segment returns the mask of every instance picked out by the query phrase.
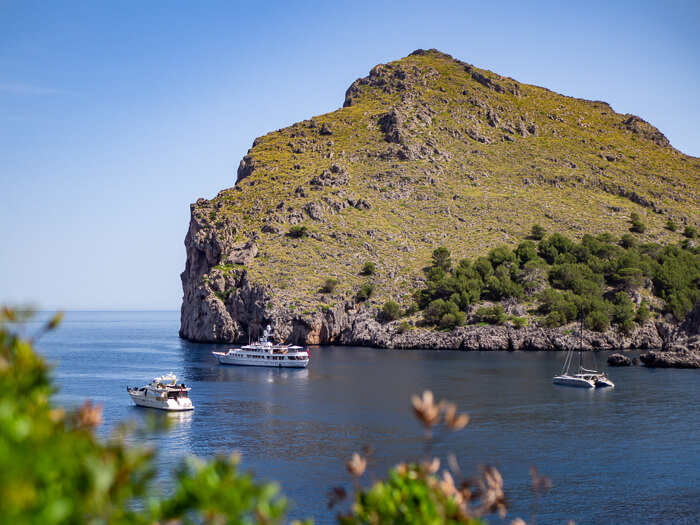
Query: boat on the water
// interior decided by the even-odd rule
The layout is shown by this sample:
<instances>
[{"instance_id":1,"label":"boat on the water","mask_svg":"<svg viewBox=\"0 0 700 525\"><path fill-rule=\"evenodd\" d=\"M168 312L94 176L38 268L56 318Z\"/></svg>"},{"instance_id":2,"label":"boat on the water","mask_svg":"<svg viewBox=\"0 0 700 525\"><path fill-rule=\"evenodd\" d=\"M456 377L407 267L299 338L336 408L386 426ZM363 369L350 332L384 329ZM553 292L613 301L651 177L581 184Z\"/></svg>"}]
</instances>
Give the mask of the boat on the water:
<instances>
[{"instance_id":1,"label":"boat on the water","mask_svg":"<svg viewBox=\"0 0 700 525\"><path fill-rule=\"evenodd\" d=\"M212 352L219 364L247 366L257 366L287 368L304 368L309 364L310 356L308 349L300 346L273 343L268 339L273 336L269 324L258 341L238 348L230 349L226 352Z\"/></svg>"},{"instance_id":2,"label":"boat on the water","mask_svg":"<svg viewBox=\"0 0 700 525\"><path fill-rule=\"evenodd\" d=\"M553 384L558 385L570 386L587 388L614 387L614 383L606 376L604 372L599 372L586 369L580 366L578 372L574 374L569 374L568 371L559 375L553 377Z\"/></svg>"},{"instance_id":3,"label":"boat on the water","mask_svg":"<svg viewBox=\"0 0 700 525\"><path fill-rule=\"evenodd\" d=\"M572 364L574 351L572 347L568 351L561 374L554 376L552 381L553 385L559 385L586 388L615 387L614 383L608 378L605 373L594 370L590 370L583 367L582 347L583 343L583 319L581 319L580 342L578 353L578 369L576 373L569 374L569 370Z\"/></svg>"},{"instance_id":4,"label":"boat on the water","mask_svg":"<svg viewBox=\"0 0 700 525\"><path fill-rule=\"evenodd\" d=\"M195 410L189 395L190 388L183 383L178 385L176 376L171 372L169 374L163 375L152 379L150 383L142 387L127 387L127 391L136 405L146 407L159 409L167 411L186 411Z\"/></svg>"}]
</instances>

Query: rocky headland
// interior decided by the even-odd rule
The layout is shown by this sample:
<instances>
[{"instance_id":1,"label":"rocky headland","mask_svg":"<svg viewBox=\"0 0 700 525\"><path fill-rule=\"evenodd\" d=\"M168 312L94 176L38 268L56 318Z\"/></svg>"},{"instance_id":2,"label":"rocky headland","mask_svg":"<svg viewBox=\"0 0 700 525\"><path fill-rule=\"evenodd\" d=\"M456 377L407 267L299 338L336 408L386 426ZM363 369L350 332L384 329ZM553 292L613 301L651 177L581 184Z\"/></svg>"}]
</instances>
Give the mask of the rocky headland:
<instances>
[{"instance_id":1,"label":"rocky headland","mask_svg":"<svg viewBox=\"0 0 700 525\"><path fill-rule=\"evenodd\" d=\"M533 222L573 236L606 231L619 235L628 231L630 212L642 215L648 229L640 238L648 242L678 242L678 236L664 226L669 220L697 228L700 215L700 161L673 149L661 132L637 116L616 114L605 102L574 99L482 70L434 50L418 51L406 58L376 67L347 90L343 108L258 138L240 164L236 184L210 200L200 199L191 206L191 219L185 242L187 261L182 277L183 291L180 336L196 342L246 342L268 323L279 338L294 343L360 345L394 348L485 350L563 350L579 344L575 326L541 327L526 305L504 300L505 311L528 318L527 326L477 324L473 308L467 310L467 325L444 332L421 327L418 315L384 323L378 311L384 302L391 299L405 307L425 280L424 270L436 246L449 246L455 256L478 256L500 243L514 243L526 237ZM647 366L696 366L700 352L700 302L681 324L660 312L630 332L584 332L584 349L650 349L641 358ZM370 278L375 291L370 300L357 300L357 290L369 280L360 270L366 261L376 262L377 272ZM330 277L338 284L329 290L322 289Z\"/></svg>"}]
</instances>

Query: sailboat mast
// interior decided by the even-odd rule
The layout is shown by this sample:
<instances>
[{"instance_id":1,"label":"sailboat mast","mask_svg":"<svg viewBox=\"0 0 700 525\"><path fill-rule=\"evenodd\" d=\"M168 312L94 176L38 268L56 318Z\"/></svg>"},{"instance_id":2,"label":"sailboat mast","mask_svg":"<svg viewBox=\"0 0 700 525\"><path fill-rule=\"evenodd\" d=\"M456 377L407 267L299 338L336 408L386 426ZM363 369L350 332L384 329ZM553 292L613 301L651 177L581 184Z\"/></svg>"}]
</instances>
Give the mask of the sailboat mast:
<instances>
[{"instance_id":1,"label":"sailboat mast","mask_svg":"<svg viewBox=\"0 0 700 525\"><path fill-rule=\"evenodd\" d=\"M581 371L582 367L582 356L583 334L583 314L581 311L580 322L580 335L579 356L579 372Z\"/></svg>"}]
</instances>

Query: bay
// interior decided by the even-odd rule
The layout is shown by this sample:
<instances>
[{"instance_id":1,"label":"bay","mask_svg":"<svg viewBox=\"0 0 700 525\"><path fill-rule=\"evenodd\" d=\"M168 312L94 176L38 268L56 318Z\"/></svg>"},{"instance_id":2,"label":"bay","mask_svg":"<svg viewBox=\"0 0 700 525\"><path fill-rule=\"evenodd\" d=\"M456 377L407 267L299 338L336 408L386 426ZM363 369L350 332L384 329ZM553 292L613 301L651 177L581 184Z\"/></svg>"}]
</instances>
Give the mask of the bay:
<instances>
[{"instance_id":1,"label":"bay","mask_svg":"<svg viewBox=\"0 0 700 525\"><path fill-rule=\"evenodd\" d=\"M596 363L616 382L616 389L590 390L551 386L551 377L560 371L565 354L557 352L476 352L378 349L361 347L310 347L311 362L307 370L286 370L218 365L211 352L229 345L195 344L178 339L179 312L68 312L60 328L39 338L36 347L54 366L55 403L75 408L88 398L104 406L101 434L104 438L121 423L134 422L144 427L148 417L167 418L173 423L166 431L146 431L144 442L159 448L158 464L163 480L185 455L209 456L240 451L244 470L252 470L259 480L278 480L285 495L294 502L290 518L314 517L317 523L333 523L336 510L327 507L327 493L333 485L353 489L343 462L367 444L374 450L372 469L364 480L386 476L387 469L399 462L424 458L426 451L441 458L454 452L464 473L474 474L479 465L494 465L502 472L510 505L507 523L516 516L542 523L563 523L572 518L577 524L700 523L700 376L697 370L672 370L635 367L610 369L604 364L610 352L595 352ZM438 398L451 400L472 417L467 429L446 435L426 450L423 431L411 412L410 396L430 388ZM168 414L132 406L125 386L139 386L170 370L192 388L191 397L197 409L191 414ZM530 489L529 468L534 465L554 481L548 494L535 496ZM27 325L28 336L39 329L39 319Z\"/></svg>"}]
</instances>

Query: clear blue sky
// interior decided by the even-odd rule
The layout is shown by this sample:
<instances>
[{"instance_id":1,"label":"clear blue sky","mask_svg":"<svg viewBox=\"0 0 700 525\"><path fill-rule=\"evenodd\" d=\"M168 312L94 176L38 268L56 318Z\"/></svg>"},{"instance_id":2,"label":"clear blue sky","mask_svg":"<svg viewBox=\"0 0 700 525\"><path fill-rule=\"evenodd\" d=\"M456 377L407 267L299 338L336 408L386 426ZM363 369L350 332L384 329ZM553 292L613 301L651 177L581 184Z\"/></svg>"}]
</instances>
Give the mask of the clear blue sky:
<instances>
[{"instance_id":1,"label":"clear blue sky","mask_svg":"<svg viewBox=\"0 0 700 525\"><path fill-rule=\"evenodd\" d=\"M636 114L658 127L678 150L700 157L700 3L666 1L518 2L426 1L280 2L101 0L67 1L0 0L0 303L31 304L43 309L179 309L182 295L179 276L186 262L183 241L189 223L189 204L200 197L210 198L235 182L237 164L258 135L341 107L347 87L377 64L401 58L418 48L437 48L473 65L571 96L608 101L617 112Z\"/></svg>"}]
</instances>

